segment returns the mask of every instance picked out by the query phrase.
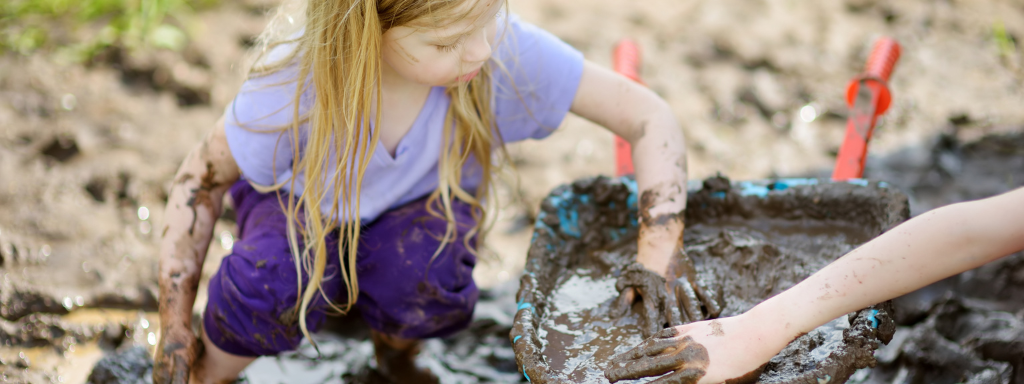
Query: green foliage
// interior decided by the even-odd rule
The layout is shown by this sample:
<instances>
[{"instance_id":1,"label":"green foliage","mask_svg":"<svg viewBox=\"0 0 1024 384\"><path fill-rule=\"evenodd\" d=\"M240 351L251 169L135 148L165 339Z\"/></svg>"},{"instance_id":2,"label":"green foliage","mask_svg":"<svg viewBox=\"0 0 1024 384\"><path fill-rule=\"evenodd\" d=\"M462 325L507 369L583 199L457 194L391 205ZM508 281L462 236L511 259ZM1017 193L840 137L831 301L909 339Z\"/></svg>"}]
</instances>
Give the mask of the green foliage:
<instances>
[{"instance_id":1,"label":"green foliage","mask_svg":"<svg viewBox=\"0 0 1024 384\"><path fill-rule=\"evenodd\" d=\"M92 54L109 45L119 44L131 49L151 47L179 50L184 47L188 37L180 27L195 10L215 5L220 0L0 0L0 52L12 51L27 55L41 48L52 48L70 53L77 59L88 59ZM51 38L60 33L64 39Z\"/></svg>"}]
</instances>

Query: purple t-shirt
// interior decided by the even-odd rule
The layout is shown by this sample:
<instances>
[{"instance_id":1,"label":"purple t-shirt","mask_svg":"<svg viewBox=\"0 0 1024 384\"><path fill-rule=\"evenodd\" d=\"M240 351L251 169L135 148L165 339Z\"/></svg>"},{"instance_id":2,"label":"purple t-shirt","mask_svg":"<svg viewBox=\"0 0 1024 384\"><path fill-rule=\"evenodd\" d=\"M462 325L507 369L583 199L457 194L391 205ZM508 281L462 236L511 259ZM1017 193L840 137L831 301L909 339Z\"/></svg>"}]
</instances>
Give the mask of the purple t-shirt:
<instances>
[{"instance_id":1,"label":"purple t-shirt","mask_svg":"<svg viewBox=\"0 0 1024 384\"><path fill-rule=\"evenodd\" d=\"M578 89L583 66L582 54L549 33L510 15L508 29L494 50L494 57L508 69L509 75L495 70L493 86L495 98L494 110L497 127L506 142L545 138L559 126L569 109ZM292 175L292 133L279 128L289 125L293 119L297 69L293 66L272 74L247 80L225 112L225 125L227 140L233 156L245 178L260 185L271 185L288 181ZM387 210L407 203L430 193L436 189L443 127L450 100L443 87L434 87L410 129L399 142L392 157L381 143L375 150L363 178L360 203L360 217L366 222L371 221ZM475 188L480 182L479 164L472 163L463 172L462 188ZM312 103L313 94L310 89L300 99L299 113L304 115ZM293 193L302 194L304 179L301 174L296 180ZM325 201L321 207L325 214L329 212L331 201ZM329 193L338 193L331 185ZM299 133L306 131L302 125Z\"/></svg>"}]
</instances>

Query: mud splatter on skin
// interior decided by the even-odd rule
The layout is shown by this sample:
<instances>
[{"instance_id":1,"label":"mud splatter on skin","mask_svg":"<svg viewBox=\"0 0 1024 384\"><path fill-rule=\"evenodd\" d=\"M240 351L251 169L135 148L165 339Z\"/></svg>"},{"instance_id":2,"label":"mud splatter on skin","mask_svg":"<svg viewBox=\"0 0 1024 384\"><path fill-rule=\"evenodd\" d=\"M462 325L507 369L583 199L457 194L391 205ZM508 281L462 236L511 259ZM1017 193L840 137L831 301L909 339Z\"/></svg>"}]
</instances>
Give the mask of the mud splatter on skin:
<instances>
[{"instance_id":1,"label":"mud splatter on skin","mask_svg":"<svg viewBox=\"0 0 1024 384\"><path fill-rule=\"evenodd\" d=\"M712 332L709 336L724 336L725 334L722 328L721 324L718 320L714 320L710 322L710 327L712 328Z\"/></svg>"},{"instance_id":2,"label":"mud splatter on skin","mask_svg":"<svg viewBox=\"0 0 1024 384\"><path fill-rule=\"evenodd\" d=\"M189 228L189 235L194 235L194 231L198 215L196 210L198 206L205 206L211 208L211 213L217 214L215 208L219 208L219 203L215 206L210 194L213 189L219 185L214 183L215 174L212 162L206 162L206 171L201 177L200 187L191 189L191 194L187 202L187 206L192 209L193 217L193 221ZM191 180L191 174L185 174L182 178L186 181ZM183 182L178 184L183 186Z\"/></svg>"}]
</instances>

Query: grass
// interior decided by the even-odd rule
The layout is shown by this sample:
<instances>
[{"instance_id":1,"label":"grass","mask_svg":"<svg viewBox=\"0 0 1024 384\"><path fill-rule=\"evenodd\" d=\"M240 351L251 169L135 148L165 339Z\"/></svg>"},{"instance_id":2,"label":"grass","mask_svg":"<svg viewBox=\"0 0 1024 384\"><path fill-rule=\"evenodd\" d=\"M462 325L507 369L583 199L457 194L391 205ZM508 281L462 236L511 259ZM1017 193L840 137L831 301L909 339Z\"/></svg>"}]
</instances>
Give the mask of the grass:
<instances>
[{"instance_id":1,"label":"grass","mask_svg":"<svg viewBox=\"0 0 1024 384\"><path fill-rule=\"evenodd\" d=\"M108 46L118 44L132 50L150 48L182 49L187 41L187 36L181 27L195 10L216 5L220 0L1 0L0 5L0 53L5 51L29 55L41 49L53 49L69 54L78 60L88 59L91 55Z\"/></svg>"}]
</instances>

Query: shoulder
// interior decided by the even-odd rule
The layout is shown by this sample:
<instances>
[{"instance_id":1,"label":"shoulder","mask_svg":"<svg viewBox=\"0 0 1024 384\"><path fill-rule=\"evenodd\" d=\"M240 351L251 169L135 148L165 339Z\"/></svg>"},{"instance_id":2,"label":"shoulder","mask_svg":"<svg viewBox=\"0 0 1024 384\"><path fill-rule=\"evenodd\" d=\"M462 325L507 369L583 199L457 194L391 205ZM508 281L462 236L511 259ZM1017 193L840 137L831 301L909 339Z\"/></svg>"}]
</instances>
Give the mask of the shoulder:
<instances>
[{"instance_id":1,"label":"shoulder","mask_svg":"<svg viewBox=\"0 0 1024 384\"><path fill-rule=\"evenodd\" d=\"M261 62L271 64L262 66L267 69L251 71L232 101L225 110L225 120L228 125L246 126L258 130L262 127L271 126L276 128L293 123L295 116L295 109L297 101L300 117L308 109L314 93L311 86L306 87L302 95L297 95L300 74L299 55L290 55L295 48L295 43L277 45L261 58Z\"/></svg>"}]
</instances>

